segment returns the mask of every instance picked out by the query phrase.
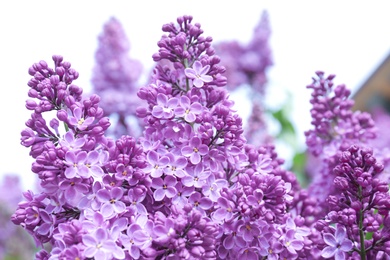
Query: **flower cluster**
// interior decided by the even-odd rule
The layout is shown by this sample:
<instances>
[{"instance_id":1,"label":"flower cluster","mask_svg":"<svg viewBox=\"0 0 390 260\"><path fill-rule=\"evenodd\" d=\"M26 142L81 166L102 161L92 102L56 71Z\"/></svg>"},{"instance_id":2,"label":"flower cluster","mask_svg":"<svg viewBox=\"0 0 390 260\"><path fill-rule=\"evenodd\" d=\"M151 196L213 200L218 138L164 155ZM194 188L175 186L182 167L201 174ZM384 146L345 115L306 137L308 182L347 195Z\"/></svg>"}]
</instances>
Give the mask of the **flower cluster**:
<instances>
[{"instance_id":1,"label":"flower cluster","mask_svg":"<svg viewBox=\"0 0 390 260\"><path fill-rule=\"evenodd\" d=\"M334 180L334 184L339 194L329 196L327 200L328 204L328 212L324 220L320 220L316 225L317 229L322 233L326 246L322 251L322 256L327 257L336 256L336 260L344 258L346 253L350 253L354 257L364 259L388 259L390 256L390 218L389 214L390 208L390 197L388 184L383 182L375 177L383 171L383 165L377 162L370 149L359 148L358 146L352 146L342 153L339 164L333 169L337 176Z\"/></svg>"},{"instance_id":2,"label":"flower cluster","mask_svg":"<svg viewBox=\"0 0 390 260\"><path fill-rule=\"evenodd\" d=\"M105 116L109 116L113 124L108 133L119 137L124 134L129 134L133 136L139 136L141 131L136 123L139 123L135 115L135 111L138 105L140 105L140 101L136 96L138 86L137 84L143 69L141 62L128 57L128 53L130 49L130 44L123 27L119 20L112 16L104 25L102 33L98 36L98 48L95 54L96 63L93 71L92 84L92 91L101 97L100 105L104 108Z\"/></svg>"},{"instance_id":3,"label":"flower cluster","mask_svg":"<svg viewBox=\"0 0 390 260\"><path fill-rule=\"evenodd\" d=\"M322 172L334 170L334 175L327 175L334 187L331 193L324 194L327 200L311 199L309 190L302 189L293 173L285 169L272 144L255 145L247 143L242 125L242 119L235 111L226 89L225 69L212 47L212 37L204 37L200 24L192 22L192 16L182 16L174 23L166 24L162 27L164 34L158 43L159 51L152 56L156 63L151 82L138 90L137 95L144 105L137 108L136 115L142 121L143 131L140 138L125 134L116 139L108 134L110 123L97 95L84 97L80 88L72 83L79 75L61 56L53 56L54 68L50 68L44 61L34 64L29 70L31 77L27 108L33 112L22 133L22 145L30 148L30 155L35 159L31 170L39 176L41 190L36 193L27 190L11 220L26 229L42 249L36 255L36 259L293 259L346 258L357 254L363 257L389 257L388 242L389 207L387 186L377 178L383 167L377 162L369 149L345 145L370 137L371 122L366 115L351 113L346 87L334 89L335 98L327 98L332 78L323 79L323 74L319 73L320 80L311 86L315 91L313 102L314 129L306 134L316 147L336 147L322 164ZM321 112L328 119L321 122ZM359 132L349 131L350 127ZM329 203L329 211L324 205Z\"/></svg>"}]
</instances>

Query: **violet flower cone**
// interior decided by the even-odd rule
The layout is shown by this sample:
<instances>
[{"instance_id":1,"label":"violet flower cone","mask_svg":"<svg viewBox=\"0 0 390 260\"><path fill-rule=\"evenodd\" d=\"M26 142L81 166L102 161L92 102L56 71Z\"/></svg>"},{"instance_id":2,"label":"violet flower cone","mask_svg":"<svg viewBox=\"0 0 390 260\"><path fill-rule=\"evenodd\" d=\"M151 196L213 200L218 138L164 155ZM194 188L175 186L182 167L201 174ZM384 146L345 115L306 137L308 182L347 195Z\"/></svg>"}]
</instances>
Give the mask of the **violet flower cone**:
<instances>
[{"instance_id":1,"label":"violet flower cone","mask_svg":"<svg viewBox=\"0 0 390 260\"><path fill-rule=\"evenodd\" d=\"M115 128L111 132L114 136L119 137L124 134L135 135L139 135L140 131L140 126L135 125L139 123L135 115L135 110L140 104L139 100L136 95L138 85L138 81L142 73L143 67L140 61L133 59L129 57L130 44L129 40L121 23L117 18L111 17L104 25L102 33L98 36L98 47L95 53L95 59L96 63L93 71L92 82L92 91L101 97L101 105L105 112L105 116L111 116L114 121L115 117Z\"/></svg>"}]
</instances>

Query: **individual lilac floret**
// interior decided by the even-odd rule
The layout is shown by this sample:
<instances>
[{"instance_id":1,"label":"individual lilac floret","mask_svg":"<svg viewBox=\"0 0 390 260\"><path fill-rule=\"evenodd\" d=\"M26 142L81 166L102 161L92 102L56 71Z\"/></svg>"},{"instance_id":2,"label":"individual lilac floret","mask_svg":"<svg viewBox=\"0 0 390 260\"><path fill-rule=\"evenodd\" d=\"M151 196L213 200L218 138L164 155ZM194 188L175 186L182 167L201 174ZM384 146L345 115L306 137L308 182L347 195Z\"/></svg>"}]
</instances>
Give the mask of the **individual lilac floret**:
<instances>
[{"instance_id":1,"label":"individual lilac floret","mask_svg":"<svg viewBox=\"0 0 390 260\"><path fill-rule=\"evenodd\" d=\"M323 234L324 241L327 245L322 251L321 256L325 258L329 258L333 257L337 260L343 260L347 258L347 255L344 253L351 251L353 247L353 242L348 239L346 235L346 231L345 227L337 223L336 227L335 234L327 233Z\"/></svg>"},{"instance_id":2,"label":"individual lilac floret","mask_svg":"<svg viewBox=\"0 0 390 260\"><path fill-rule=\"evenodd\" d=\"M210 69L210 65L202 66L201 62L197 61L195 61L193 65L193 68L187 68L185 69L185 73L188 78L193 79L193 83L195 87L199 88L203 87L204 83L208 83L212 81L213 80L212 76L208 75L207 74Z\"/></svg>"},{"instance_id":3,"label":"individual lilac floret","mask_svg":"<svg viewBox=\"0 0 390 260\"><path fill-rule=\"evenodd\" d=\"M110 259L113 257L117 259L124 259L125 255L123 251L120 247L116 245L115 241L112 240L106 230L99 228L95 232L91 234L87 234L83 236L83 242L86 247L84 251L84 255L89 258L100 259Z\"/></svg>"}]
</instances>

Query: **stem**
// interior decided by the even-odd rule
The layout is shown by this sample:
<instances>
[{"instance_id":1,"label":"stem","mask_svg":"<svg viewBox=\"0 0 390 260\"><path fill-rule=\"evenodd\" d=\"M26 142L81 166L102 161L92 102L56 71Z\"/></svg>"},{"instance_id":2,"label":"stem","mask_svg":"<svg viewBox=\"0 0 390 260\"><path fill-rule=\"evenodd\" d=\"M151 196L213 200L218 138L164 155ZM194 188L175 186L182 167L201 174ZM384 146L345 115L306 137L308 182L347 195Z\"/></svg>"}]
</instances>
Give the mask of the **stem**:
<instances>
[{"instance_id":1,"label":"stem","mask_svg":"<svg viewBox=\"0 0 390 260\"><path fill-rule=\"evenodd\" d=\"M67 124L65 123L64 122L64 127L67 133L69 130L69 128Z\"/></svg>"},{"instance_id":2,"label":"stem","mask_svg":"<svg viewBox=\"0 0 390 260\"><path fill-rule=\"evenodd\" d=\"M363 209L360 209L359 212L359 226L360 244L360 254L361 260L366 260L366 254L365 243L365 238L363 228ZM359 186L359 190L358 192L360 202L362 199L362 188L363 187Z\"/></svg>"}]
</instances>

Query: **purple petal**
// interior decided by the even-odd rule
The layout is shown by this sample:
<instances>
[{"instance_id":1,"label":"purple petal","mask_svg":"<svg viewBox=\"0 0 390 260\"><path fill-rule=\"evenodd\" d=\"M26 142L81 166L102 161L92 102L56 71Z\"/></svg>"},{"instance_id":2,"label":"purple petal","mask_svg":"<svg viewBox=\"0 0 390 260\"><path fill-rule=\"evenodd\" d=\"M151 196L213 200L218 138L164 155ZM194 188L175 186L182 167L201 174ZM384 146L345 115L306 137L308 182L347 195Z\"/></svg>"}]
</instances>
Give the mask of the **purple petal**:
<instances>
[{"instance_id":1,"label":"purple petal","mask_svg":"<svg viewBox=\"0 0 390 260\"><path fill-rule=\"evenodd\" d=\"M151 186L156 189L161 188L164 184L163 180L160 178L155 178L152 180L152 184Z\"/></svg>"},{"instance_id":2,"label":"purple petal","mask_svg":"<svg viewBox=\"0 0 390 260\"><path fill-rule=\"evenodd\" d=\"M168 99L169 98L165 95L161 93L160 92L157 96L157 100L156 98L158 104L165 105L167 103Z\"/></svg>"},{"instance_id":3,"label":"purple petal","mask_svg":"<svg viewBox=\"0 0 390 260\"><path fill-rule=\"evenodd\" d=\"M209 150L207 145L203 144L198 147L198 152L202 155L204 155L208 153L208 149Z\"/></svg>"},{"instance_id":4,"label":"purple petal","mask_svg":"<svg viewBox=\"0 0 390 260\"><path fill-rule=\"evenodd\" d=\"M103 204L100 210L103 216L106 217L111 217L114 213L114 209L112 205L110 204Z\"/></svg>"},{"instance_id":5,"label":"purple petal","mask_svg":"<svg viewBox=\"0 0 390 260\"><path fill-rule=\"evenodd\" d=\"M111 198L110 199L110 194L107 190L103 189L102 190L98 190L96 194L97 194L97 199L101 202L106 202L110 200Z\"/></svg>"},{"instance_id":6,"label":"purple petal","mask_svg":"<svg viewBox=\"0 0 390 260\"><path fill-rule=\"evenodd\" d=\"M350 239L345 239L340 245L340 250L341 250L345 252L349 251L353 248L353 244L352 241L348 240Z\"/></svg>"},{"instance_id":7,"label":"purple petal","mask_svg":"<svg viewBox=\"0 0 390 260\"><path fill-rule=\"evenodd\" d=\"M328 233L326 233L323 235L324 241L327 245L334 247L337 247L338 244L335 238L332 234Z\"/></svg>"},{"instance_id":8,"label":"purple petal","mask_svg":"<svg viewBox=\"0 0 390 260\"><path fill-rule=\"evenodd\" d=\"M182 148L181 151L183 155L188 157L189 156L195 151L192 150L194 149L189 146L186 146Z\"/></svg>"},{"instance_id":9,"label":"purple petal","mask_svg":"<svg viewBox=\"0 0 390 260\"><path fill-rule=\"evenodd\" d=\"M101 168L101 167L94 165L95 166L91 166L90 170L93 174L93 176L99 178L103 176L104 174L104 172Z\"/></svg>"},{"instance_id":10,"label":"purple petal","mask_svg":"<svg viewBox=\"0 0 390 260\"><path fill-rule=\"evenodd\" d=\"M335 254L335 260L345 260L345 253L343 251L339 250L337 250Z\"/></svg>"},{"instance_id":11,"label":"purple petal","mask_svg":"<svg viewBox=\"0 0 390 260\"><path fill-rule=\"evenodd\" d=\"M224 239L223 244L224 247L229 250L230 248L231 250L234 246L234 240L232 235L231 235L229 236L228 236Z\"/></svg>"},{"instance_id":12,"label":"purple petal","mask_svg":"<svg viewBox=\"0 0 390 260\"><path fill-rule=\"evenodd\" d=\"M204 83L201 79L197 78L196 77L193 81L193 85L198 88L199 88L203 87Z\"/></svg>"},{"instance_id":13,"label":"purple petal","mask_svg":"<svg viewBox=\"0 0 390 260\"><path fill-rule=\"evenodd\" d=\"M120 201L116 201L113 205L113 208L116 213L121 213L125 211L126 207L124 203Z\"/></svg>"},{"instance_id":14,"label":"purple petal","mask_svg":"<svg viewBox=\"0 0 390 260\"><path fill-rule=\"evenodd\" d=\"M168 187L165 192L166 196L166 197L170 198L174 197L177 193L176 189L173 187Z\"/></svg>"},{"instance_id":15,"label":"purple petal","mask_svg":"<svg viewBox=\"0 0 390 260\"><path fill-rule=\"evenodd\" d=\"M185 120L186 121L190 123L194 122L196 120L196 116L194 114L190 113L188 114L186 114L184 118Z\"/></svg>"},{"instance_id":16,"label":"purple petal","mask_svg":"<svg viewBox=\"0 0 390 260\"><path fill-rule=\"evenodd\" d=\"M198 113L202 112L202 108L203 108L201 104L197 102L196 102L192 104L190 108L191 112L195 113L196 114L200 114Z\"/></svg>"},{"instance_id":17,"label":"purple petal","mask_svg":"<svg viewBox=\"0 0 390 260\"><path fill-rule=\"evenodd\" d=\"M165 198L165 190L161 188L160 188L156 190L155 190L153 194L153 196L156 201L160 201L163 200L164 196Z\"/></svg>"},{"instance_id":18,"label":"purple petal","mask_svg":"<svg viewBox=\"0 0 390 260\"><path fill-rule=\"evenodd\" d=\"M98 251L96 244L95 243L94 247L90 246L92 247L87 247L84 251L84 255L89 258L93 258L96 254ZM83 238L83 241L85 244L84 240Z\"/></svg>"},{"instance_id":19,"label":"purple petal","mask_svg":"<svg viewBox=\"0 0 390 260\"><path fill-rule=\"evenodd\" d=\"M198 164L201 160L201 156L197 153L193 153L190 157L190 159L191 163L196 164Z\"/></svg>"},{"instance_id":20,"label":"purple petal","mask_svg":"<svg viewBox=\"0 0 390 260\"><path fill-rule=\"evenodd\" d=\"M321 255L322 257L329 258L333 256L334 256L334 255L336 252L337 248L335 247L327 246L329 247L326 247L322 250Z\"/></svg>"},{"instance_id":21,"label":"purple petal","mask_svg":"<svg viewBox=\"0 0 390 260\"><path fill-rule=\"evenodd\" d=\"M345 228L340 225L337 225L336 231L335 234L335 238L338 243L340 243L344 240L346 236L346 232Z\"/></svg>"},{"instance_id":22,"label":"purple petal","mask_svg":"<svg viewBox=\"0 0 390 260\"><path fill-rule=\"evenodd\" d=\"M87 234L83 236L82 239L84 245L88 247L88 246L92 246L92 247L96 246L97 242L95 238L94 237L94 236Z\"/></svg>"},{"instance_id":23,"label":"purple petal","mask_svg":"<svg viewBox=\"0 0 390 260\"><path fill-rule=\"evenodd\" d=\"M202 75L201 78L202 81L207 83L213 81L213 77L208 75Z\"/></svg>"},{"instance_id":24,"label":"purple petal","mask_svg":"<svg viewBox=\"0 0 390 260\"><path fill-rule=\"evenodd\" d=\"M111 190L111 194L112 198L116 199L117 200L121 199L123 195L123 191L122 188L118 187L116 187Z\"/></svg>"},{"instance_id":25,"label":"purple petal","mask_svg":"<svg viewBox=\"0 0 390 260\"><path fill-rule=\"evenodd\" d=\"M191 68L187 68L184 70L186 77L187 75L187 77L192 79L197 77L197 74L195 70Z\"/></svg>"},{"instance_id":26,"label":"purple petal","mask_svg":"<svg viewBox=\"0 0 390 260\"><path fill-rule=\"evenodd\" d=\"M147 157L148 162L152 164L153 165L155 165L158 161L158 154L154 151L152 150L148 152Z\"/></svg>"},{"instance_id":27,"label":"purple petal","mask_svg":"<svg viewBox=\"0 0 390 260\"><path fill-rule=\"evenodd\" d=\"M182 107L186 108L190 106L190 99L186 96L182 96L180 99L180 103Z\"/></svg>"},{"instance_id":28,"label":"purple petal","mask_svg":"<svg viewBox=\"0 0 390 260\"><path fill-rule=\"evenodd\" d=\"M107 235L108 236L106 231L102 228L98 228L95 233L95 238L96 236L97 241L105 241L107 239Z\"/></svg>"},{"instance_id":29,"label":"purple petal","mask_svg":"<svg viewBox=\"0 0 390 260\"><path fill-rule=\"evenodd\" d=\"M194 181L192 176L186 176L182 178L181 181L181 182L184 186L189 187L193 186Z\"/></svg>"}]
</instances>

